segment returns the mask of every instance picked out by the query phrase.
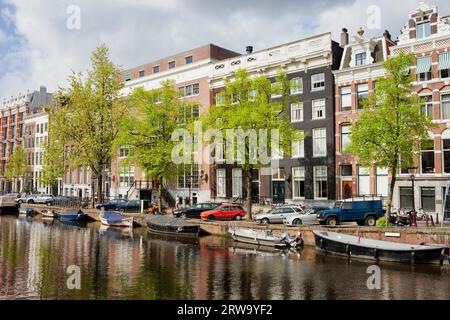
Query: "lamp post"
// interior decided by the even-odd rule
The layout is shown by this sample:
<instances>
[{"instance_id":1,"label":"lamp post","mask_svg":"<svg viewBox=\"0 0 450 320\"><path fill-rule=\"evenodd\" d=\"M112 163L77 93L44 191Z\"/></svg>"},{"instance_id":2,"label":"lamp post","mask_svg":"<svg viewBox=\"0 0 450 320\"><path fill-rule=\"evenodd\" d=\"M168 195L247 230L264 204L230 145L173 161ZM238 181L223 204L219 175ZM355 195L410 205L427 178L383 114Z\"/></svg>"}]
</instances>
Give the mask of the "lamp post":
<instances>
[{"instance_id":1,"label":"lamp post","mask_svg":"<svg viewBox=\"0 0 450 320\"><path fill-rule=\"evenodd\" d=\"M410 167L412 168L408 168L409 177L410 177L412 184L412 208L411 225L413 226L417 226L416 219L415 197L415 183L416 167Z\"/></svg>"}]
</instances>

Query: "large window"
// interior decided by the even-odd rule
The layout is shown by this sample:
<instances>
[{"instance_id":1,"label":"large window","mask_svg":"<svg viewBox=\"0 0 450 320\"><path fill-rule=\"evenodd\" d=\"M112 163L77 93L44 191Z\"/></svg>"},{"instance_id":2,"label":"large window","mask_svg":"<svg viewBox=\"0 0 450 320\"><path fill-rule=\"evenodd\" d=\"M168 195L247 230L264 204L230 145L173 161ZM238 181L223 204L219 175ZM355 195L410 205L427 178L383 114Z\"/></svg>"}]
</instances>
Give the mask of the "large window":
<instances>
[{"instance_id":1,"label":"large window","mask_svg":"<svg viewBox=\"0 0 450 320\"><path fill-rule=\"evenodd\" d=\"M271 97L273 98L277 98L282 96L282 86L280 82L275 82L271 84L271 90L272 92Z\"/></svg>"},{"instance_id":2,"label":"large window","mask_svg":"<svg viewBox=\"0 0 450 320\"><path fill-rule=\"evenodd\" d=\"M293 185L293 198L296 199L300 199L305 197L305 168L303 167L293 167L292 169Z\"/></svg>"},{"instance_id":3,"label":"large window","mask_svg":"<svg viewBox=\"0 0 450 320\"><path fill-rule=\"evenodd\" d=\"M220 197L226 197L226 173L225 169L217 169L217 196Z\"/></svg>"},{"instance_id":4,"label":"large window","mask_svg":"<svg viewBox=\"0 0 450 320\"><path fill-rule=\"evenodd\" d=\"M362 109L363 108L363 104L368 98L369 97L368 84L361 84L357 85L357 100L358 106L357 104L358 109Z\"/></svg>"},{"instance_id":5,"label":"large window","mask_svg":"<svg viewBox=\"0 0 450 320\"><path fill-rule=\"evenodd\" d=\"M295 94L299 94L303 93L303 83L302 78L295 78L291 79L291 85L290 92L293 96Z\"/></svg>"},{"instance_id":6,"label":"large window","mask_svg":"<svg viewBox=\"0 0 450 320\"><path fill-rule=\"evenodd\" d=\"M446 52L446 53L439 54L439 63L438 68L440 72L440 77L444 79L449 78L450 78L450 52Z\"/></svg>"},{"instance_id":7,"label":"large window","mask_svg":"<svg viewBox=\"0 0 450 320\"><path fill-rule=\"evenodd\" d=\"M170 61L168 64L168 68L171 69L175 68L176 66L176 62L174 61Z\"/></svg>"},{"instance_id":8,"label":"large window","mask_svg":"<svg viewBox=\"0 0 450 320\"><path fill-rule=\"evenodd\" d=\"M387 168L383 168L377 167L376 170L376 192L378 196L388 197L388 170Z\"/></svg>"},{"instance_id":9,"label":"large window","mask_svg":"<svg viewBox=\"0 0 450 320\"><path fill-rule=\"evenodd\" d=\"M358 192L359 196L371 195L370 194L370 168L364 167L359 167L358 170Z\"/></svg>"},{"instance_id":10,"label":"large window","mask_svg":"<svg viewBox=\"0 0 450 320\"><path fill-rule=\"evenodd\" d=\"M242 169L233 169L232 184L232 189L233 197L242 197L243 194L242 189Z\"/></svg>"},{"instance_id":11,"label":"large window","mask_svg":"<svg viewBox=\"0 0 450 320\"><path fill-rule=\"evenodd\" d=\"M303 121L303 103L299 102L300 103L295 103L291 104L291 122L299 122Z\"/></svg>"},{"instance_id":12,"label":"large window","mask_svg":"<svg viewBox=\"0 0 450 320\"><path fill-rule=\"evenodd\" d=\"M423 82L424 81L430 81L432 78L431 67L432 69L432 60L431 56L423 56L425 57L421 57L417 58L416 69L417 81Z\"/></svg>"},{"instance_id":13,"label":"large window","mask_svg":"<svg viewBox=\"0 0 450 320\"><path fill-rule=\"evenodd\" d=\"M341 87L340 89L341 95L341 111L347 111L351 110L352 106L352 100L351 87L349 86L345 87Z\"/></svg>"},{"instance_id":14,"label":"large window","mask_svg":"<svg viewBox=\"0 0 450 320\"><path fill-rule=\"evenodd\" d=\"M356 54L356 66L361 66L366 64L366 53L364 52L365 53L360 53Z\"/></svg>"},{"instance_id":15,"label":"large window","mask_svg":"<svg viewBox=\"0 0 450 320\"><path fill-rule=\"evenodd\" d=\"M304 139L300 139L302 140L292 142L292 157L295 158L304 158ZM305 133L302 131L299 133L303 135Z\"/></svg>"},{"instance_id":16,"label":"large window","mask_svg":"<svg viewBox=\"0 0 450 320\"><path fill-rule=\"evenodd\" d=\"M199 93L199 84L191 84L193 85L189 85L182 87L179 88L179 97L186 97L196 95L200 94Z\"/></svg>"},{"instance_id":17,"label":"large window","mask_svg":"<svg viewBox=\"0 0 450 320\"><path fill-rule=\"evenodd\" d=\"M119 177L120 181L120 187L130 187L133 185L134 181L134 167L132 167L128 168L122 169L122 172L121 172Z\"/></svg>"},{"instance_id":18,"label":"large window","mask_svg":"<svg viewBox=\"0 0 450 320\"><path fill-rule=\"evenodd\" d=\"M350 165L341 165L340 169L340 173L341 177L351 177L352 175L352 166Z\"/></svg>"},{"instance_id":19,"label":"large window","mask_svg":"<svg viewBox=\"0 0 450 320\"><path fill-rule=\"evenodd\" d=\"M401 187L399 188L400 198L400 208L405 209L412 209L413 207L413 192L412 187Z\"/></svg>"},{"instance_id":20,"label":"large window","mask_svg":"<svg viewBox=\"0 0 450 320\"><path fill-rule=\"evenodd\" d=\"M216 100L215 98L216 106L221 106L225 105L225 94L224 92L220 92L216 94Z\"/></svg>"},{"instance_id":21,"label":"large window","mask_svg":"<svg viewBox=\"0 0 450 320\"><path fill-rule=\"evenodd\" d=\"M178 181L177 188L181 189L194 188L199 188L200 177L199 176L199 167L198 163L193 165L179 166L177 169Z\"/></svg>"},{"instance_id":22,"label":"large window","mask_svg":"<svg viewBox=\"0 0 450 320\"><path fill-rule=\"evenodd\" d=\"M428 212L432 212L434 213L436 208L435 205L435 188L433 187L421 187L421 206L423 210Z\"/></svg>"},{"instance_id":23,"label":"large window","mask_svg":"<svg viewBox=\"0 0 450 320\"><path fill-rule=\"evenodd\" d=\"M431 35L431 26L429 21L428 21L418 24L417 25L416 31L417 37L416 35L417 39L420 39L428 37Z\"/></svg>"},{"instance_id":24,"label":"large window","mask_svg":"<svg viewBox=\"0 0 450 320\"><path fill-rule=\"evenodd\" d=\"M317 199L327 199L328 195L327 184L327 167L325 166L317 166L315 167L314 168L314 198Z\"/></svg>"},{"instance_id":25,"label":"large window","mask_svg":"<svg viewBox=\"0 0 450 320\"><path fill-rule=\"evenodd\" d=\"M422 141L421 144L421 173L424 174L430 174L435 172L435 160L434 145L434 141L430 139L431 140Z\"/></svg>"},{"instance_id":26,"label":"large window","mask_svg":"<svg viewBox=\"0 0 450 320\"><path fill-rule=\"evenodd\" d=\"M313 156L316 157L323 157L327 155L326 140L326 128L321 128L317 129L313 129Z\"/></svg>"},{"instance_id":27,"label":"large window","mask_svg":"<svg viewBox=\"0 0 450 320\"><path fill-rule=\"evenodd\" d=\"M427 117L433 118L433 107L432 96L430 95L429 96L425 96L420 98L424 100L424 102L421 106L421 114L425 115Z\"/></svg>"},{"instance_id":28,"label":"large window","mask_svg":"<svg viewBox=\"0 0 450 320\"><path fill-rule=\"evenodd\" d=\"M312 100L312 118L313 120L318 119L323 119L326 117L325 104L325 99L319 99L317 100Z\"/></svg>"},{"instance_id":29,"label":"large window","mask_svg":"<svg viewBox=\"0 0 450 320\"><path fill-rule=\"evenodd\" d=\"M446 130L442 133L441 137L442 143L443 163L443 169L444 173L450 173L450 130Z\"/></svg>"},{"instance_id":30,"label":"large window","mask_svg":"<svg viewBox=\"0 0 450 320\"><path fill-rule=\"evenodd\" d=\"M349 147L351 140L350 141L351 131L351 125L347 124L341 126L341 153L345 153L347 148Z\"/></svg>"},{"instance_id":31,"label":"large window","mask_svg":"<svg viewBox=\"0 0 450 320\"><path fill-rule=\"evenodd\" d=\"M311 76L311 90L313 91L317 91L324 90L325 88L325 74L323 73L319 73L321 74L316 74Z\"/></svg>"},{"instance_id":32,"label":"large window","mask_svg":"<svg viewBox=\"0 0 450 320\"><path fill-rule=\"evenodd\" d=\"M450 94L445 94L441 96L441 116L443 120L449 120L450 118Z\"/></svg>"}]
</instances>

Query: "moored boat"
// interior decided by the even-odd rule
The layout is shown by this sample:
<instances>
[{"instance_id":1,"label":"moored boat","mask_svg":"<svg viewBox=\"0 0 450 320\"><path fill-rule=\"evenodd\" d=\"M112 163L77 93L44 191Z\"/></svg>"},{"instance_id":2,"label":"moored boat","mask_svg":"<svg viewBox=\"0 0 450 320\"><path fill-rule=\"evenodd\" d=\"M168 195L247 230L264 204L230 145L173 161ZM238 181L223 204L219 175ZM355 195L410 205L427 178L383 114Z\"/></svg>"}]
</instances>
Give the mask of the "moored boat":
<instances>
[{"instance_id":1,"label":"moored boat","mask_svg":"<svg viewBox=\"0 0 450 320\"><path fill-rule=\"evenodd\" d=\"M329 253L351 257L380 261L411 263L443 263L444 259L444 246L417 245L370 239L339 233L324 231L313 231L315 238L315 245L320 250Z\"/></svg>"},{"instance_id":2,"label":"moored boat","mask_svg":"<svg viewBox=\"0 0 450 320\"><path fill-rule=\"evenodd\" d=\"M230 227L229 232L235 241L247 243L256 245L261 246L268 246L278 248L294 247L302 245L301 234L298 234L296 238L292 239L287 233L279 234L275 234L270 230L258 230L243 228Z\"/></svg>"},{"instance_id":3,"label":"moored boat","mask_svg":"<svg viewBox=\"0 0 450 320\"><path fill-rule=\"evenodd\" d=\"M58 215L54 210L50 211L46 210L42 210L41 213L42 217L45 218L49 218L53 219L58 217Z\"/></svg>"},{"instance_id":4,"label":"moored boat","mask_svg":"<svg viewBox=\"0 0 450 320\"><path fill-rule=\"evenodd\" d=\"M169 234L173 235L184 236L193 236L198 237L200 230L200 226L187 221L181 218L177 218L169 216L159 215L150 215L147 221L147 225L150 231L157 233Z\"/></svg>"},{"instance_id":5,"label":"moored boat","mask_svg":"<svg viewBox=\"0 0 450 320\"><path fill-rule=\"evenodd\" d=\"M100 215L99 216L100 220L103 225L117 227L133 227L133 218L125 218L120 212L108 211L102 211Z\"/></svg>"},{"instance_id":6,"label":"moored boat","mask_svg":"<svg viewBox=\"0 0 450 320\"><path fill-rule=\"evenodd\" d=\"M79 221L85 221L89 220L89 216L86 214L81 210L73 210L66 213L58 213L58 217L60 220Z\"/></svg>"},{"instance_id":7,"label":"moored boat","mask_svg":"<svg viewBox=\"0 0 450 320\"><path fill-rule=\"evenodd\" d=\"M19 211L18 206L15 201L15 197L3 196L1 197L0 198L0 215L13 215L17 216L19 215Z\"/></svg>"},{"instance_id":8,"label":"moored boat","mask_svg":"<svg viewBox=\"0 0 450 320\"><path fill-rule=\"evenodd\" d=\"M19 213L20 215L24 215L31 216L37 214L37 213L34 209L30 208L19 208Z\"/></svg>"}]
</instances>

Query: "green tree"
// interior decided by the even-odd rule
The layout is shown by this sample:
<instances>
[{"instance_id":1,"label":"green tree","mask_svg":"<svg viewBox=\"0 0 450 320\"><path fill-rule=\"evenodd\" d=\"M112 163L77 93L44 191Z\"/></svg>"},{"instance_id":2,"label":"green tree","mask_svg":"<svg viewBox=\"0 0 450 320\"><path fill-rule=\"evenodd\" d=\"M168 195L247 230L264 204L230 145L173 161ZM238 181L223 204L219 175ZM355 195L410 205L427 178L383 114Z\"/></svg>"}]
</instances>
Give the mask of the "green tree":
<instances>
[{"instance_id":1,"label":"green tree","mask_svg":"<svg viewBox=\"0 0 450 320\"><path fill-rule=\"evenodd\" d=\"M91 57L92 69L85 73L74 73L68 77L69 88L61 88L55 95L56 106L49 111L50 141L55 141L64 146L64 163L74 168L89 167L91 175L91 194L94 195L94 185L97 185L98 202L103 202L103 183L105 170L109 166L113 147L113 142L117 137L119 129L118 123L120 118L124 115L126 108L125 100L120 97L120 91L123 87L120 68L111 62L109 58L109 49L103 44L93 52ZM94 205L95 197L93 196L92 205Z\"/></svg>"},{"instance_id":2,"label":"green tree","mask_svg":"<svg viewBox=\"0 0 450 320\"><path fill-rule=\"evenodd\" d=\"M246 202L246 209L250 220L252 216L252 191L251 184L253 170L269 166L261 157L259 153L255 159L255 149L251 142L249 132L255 132L258 148L265 144L263 140L267 140L267 150L273 150L274 146L271 137L274 130L278 130L280 138L279 143L279 150L287 154L292 154L292 142L304 139L303 135L292 127L287 112L289 108L289 104L293 101L290 93L292 86L285 73L279 70L274 84L265 76L250 77L245 68L237 71L233 80L225 79L225 91L221 93L222 103L214 105L202 117L203 124L207 129L220 131L223 137L227 137L227 131L231 129L237 133L232 149L225 150L227 157L233 153L235 159L239 159L238 163L244 172L247 193ZM266 130L267 135L260 135L261 130Z\"/></svg>"},{"instance_id":3,"label":"green tree","mask_svg":"<svg viewBox=\"0 0 450 320\"><path fill-rule=\"evenodd\" d=\"M199 108L197 104L180 100L177 92L172 81L163 81L161 89L146 91L142 88L135 89L128 100L130 107L127 114L120 120L120 133L115 142L116 150L120 147L127 147L129 151L127 158L121 162L121 168L136 165L144 171L147 177L152 179L157 184L159 205L162 206L162 188L169 182L174 180L177 175L177 167L172 160L172 151L178 142L172 140L172 135L176 129L185 128L192 119L189 115L193 114L192 109Z\"/></svg>"},{"instance_id":4,"label":"green tree","mask_svg":"<svg viewBox=\"0 0 450 320\"><path fill-rule=\"evenodd\" d=\"M351 142L348 151L356 156L360 164L367 166L375 165L388 168L391 176L388 197L386 218L388 222L392 208L392 200L399 167L405 169L413 166L415 153L420 147L420 141L428 141L428 130L432 128L431 120L419 111L423 101L416 95L412 95L414 75L409 73L409 68L413 62L414 54L406 54L402 52L398 56L388 59L384 64L386 76L377 80L377 86L374 94L364 103L363 110L357 122L352 124Z\"/></svg>"},{"instance_id":5,"label":"green tree","mask_svg":"<svg viewBox=\"0 0 450 320\"><path fill-rule=\"evenodd\" d=\"M58 141L53 141L50 143L46 143L44 147L43 156L43 164L41 172L40 181L43 185L47 186L52 188L52 193L56 196L57 184L59 178L63 177L64 173L64 146ZM49 136L53 136L53 133L49 133ZM54 130L54 128L50 128L50 130Z\"/></svg>"},{"instance_id":6,"label":"green tree","mask_svg":"<svg viewBox=\"0 0 450 320\"><path fill-rule=\"evenodd\" d=\"M26 154L22 144L20 144L12 153L8 162L7 167L5 173L5 178L9 181L14 182L18 179L22 179L22 188L26 187L26 180L28 176L29 171Z\"/></svg>"}]
</instances>

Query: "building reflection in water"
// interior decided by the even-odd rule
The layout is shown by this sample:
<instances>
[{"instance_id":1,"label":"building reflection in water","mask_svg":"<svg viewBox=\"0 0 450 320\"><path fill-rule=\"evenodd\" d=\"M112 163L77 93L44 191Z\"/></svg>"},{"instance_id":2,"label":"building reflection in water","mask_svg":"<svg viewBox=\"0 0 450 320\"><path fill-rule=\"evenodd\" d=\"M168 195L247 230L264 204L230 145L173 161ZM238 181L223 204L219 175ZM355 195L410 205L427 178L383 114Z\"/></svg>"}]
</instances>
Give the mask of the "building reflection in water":
<instances>
[{"instance_id":1,"label":"building reflection in water","mask_svg":"<svg viewBox=\"0 0 450 320\"><path fill-rule=\"evenodd\" d=\"M252 299L274 299L278 300L301 299L450 299L449 267L416 266L391 264L381 264L381 290L368 290L366 283L368 278L367 269L370 263L317 254L313 248L305 248L301 253L259 248L248 245L235 243L224 238L211 237L186 240L148 234L143 228L132 232L125 230L106 228L93 224L78 226L65 225L58 222L27 221L9 217L0 217L0 299L222 299L229 300ZM71 264L81 267L81 290L68 290L66 284L68 277L66 270Z\"/></svg>"}]
</instances>

